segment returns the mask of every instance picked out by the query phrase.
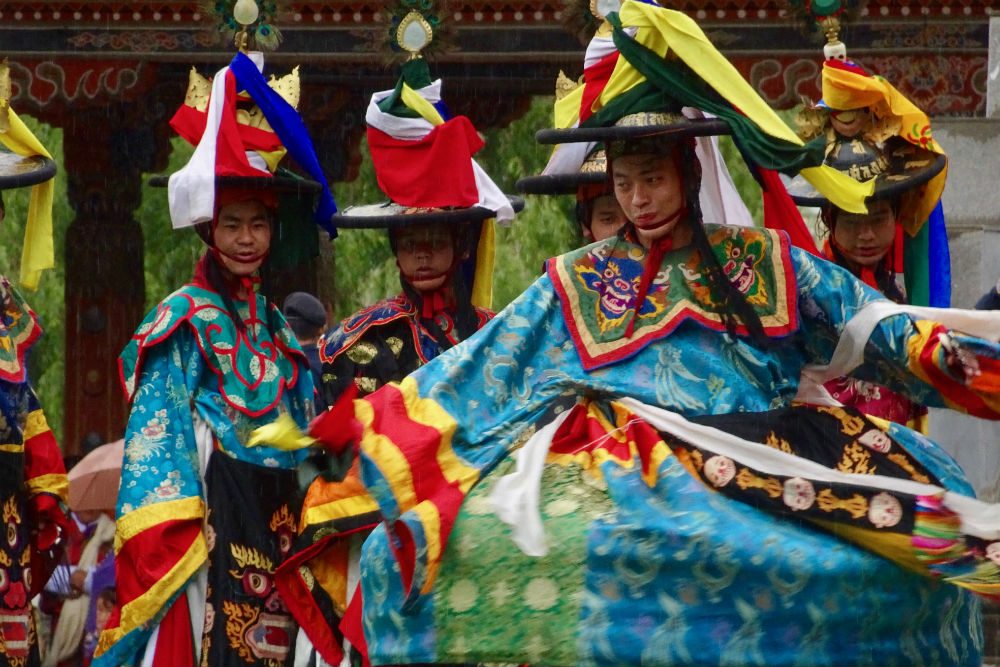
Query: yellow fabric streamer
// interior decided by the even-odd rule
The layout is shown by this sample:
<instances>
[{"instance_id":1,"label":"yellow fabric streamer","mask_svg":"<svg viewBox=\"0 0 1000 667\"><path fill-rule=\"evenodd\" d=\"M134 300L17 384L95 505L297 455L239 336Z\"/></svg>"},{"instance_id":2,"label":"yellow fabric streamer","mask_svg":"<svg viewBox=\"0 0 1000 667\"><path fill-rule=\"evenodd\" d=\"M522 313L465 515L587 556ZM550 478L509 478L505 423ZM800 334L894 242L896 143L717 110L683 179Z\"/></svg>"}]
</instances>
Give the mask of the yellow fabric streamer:
<instances>
[{"instance_id":1,"label":"yellow fabric streamer","mask_svg":"<svg viewBox=\"0 0 1000 667\"><path fill-rule=\"evenodd\" d=\"M30 198L23 245L20 272L20 284L27 289L36 290L43 270L54 268L54 255L52 221L52 209L54 197L54 179L32 186ZM19 118L13 110L8 108L10 130L0 134L0 140L8 149L21 156L33 156L38 155L51 159L51 155Z\"/></svg>"},{"instance_id":2,"label":"yellow fabric streamer","mask_svg":"<svg viewBox=\"0 0 1000 667\"><path fill-rule=\"evenodd\" d=\"M275 172L280 162L287 152L286 148L282 147L274 151L269 152L261 151L257 151L258 153L264 160L271 174Z\"/></svg>"},{"instance_id":3,"label":"yellow fabric streamer","mask_svg":"<svg viewBox=\"0 0 1000 667\"><path fill-rule=\"evenodd\" d=\"M483 222L477 249L475 270L471 296L471 303L475 306L491 310L492 306L493 286L493 276L495 260L495 222L492 218Z\"/></svg>"},{"instance_id":4,"label":"yellow fabric streamer","mask_svg":"<svg viewBox=\"0 0 1000 667\"><path fill-rule=\"evenodd\" d=\"M580 107L584 90L584 86L579 86L562 98L557 100L554 105L553 112L553 127L557 129L567 129L573 127L578 123Z\"/></svg>"},{"instance_id":5,"label":"yellow fabric streamer","mask_svg":"<svg viewBox=\"0 0 1000 667\"><path fill-rule=\"evenodd\" d=\"M802 169L800 173L811 185L837 207L847 212L861 214L867 213L867 208L864 201L874 193L875 179L864 182L856 181L847 174L827 165Z\"/></svg>"},{"instance_id":6,"label":"yellow fabric streamer","mask_svg":"<svg viewBox=\"0 0 1000 667\"><path fill-rule=\"evenodd\" d=\"M802 146L801 140L775 113L746 81L734 66L714 47L694 20L681 12L630 0L625 0L619 13L623 28L638 27L635 39L641 44L664 58L670 50L716 91L768 135ZM602 104L645 79L621 57L601 98ZM616 77L622 77L621 88L615 91Z\"/></svg>"},{"instance_id":7,"label":"yellow fabric streamer","mask_svg":"<svg viewBox=\"0 0 1000 667\"><path fill-rule=\"evenodd\" d=\"M763 100L728 60L714 47L694 20L681 12L630 0L625 0L619 13L623 28L638 28L634 37L639 43L664 58L670 50L712 88L768 135L801 147L804 143ZM830 167L821 166L803 169L801 173L813 186L839 208L849 212L862 213L867 211L864 200L874 192L874 180L862 184ZM624 58L619 58L607 85L594 105L595 112L615 98L646 79Z\"/></svg>"},{"instance_id":8,"label":"yellow fabric streamer","mask_svg":"<svg viewBox=\"0 0 1000 667\"><path fill-rule=\"evenodd\" d=\"M275 421L255 429L251 435L247 444L252 447L266 445L284 451L295 451L312 446L316 440L302 432L289 414L283 412Z\"/></svg>"},{"instance_id":9,"label":"yellow fabric streamer","mask_svg":"<svg viewBox=\"0 0 1000 667\"><path fill-rule=\"evenodd\" d=\"M444 124L444 119L433 105L426 99L410 87L404 82L402 86L401 94L401 98L405 106L417 113L431 124L435 126Z\"/></svg>"},{"instance_id":10,"label":"yellow fabric streamer","mask_svg":"<svg viewBox=\"0 0 1000 667\"><path fill-rule=\"evenodd\" d=\"M938 154L945 154L933 137L928 116L885 79L825 66L822 75L822 90L824 103L833 109L848 110L869 107L878 118L892 117L900 122L899 136L914 145ZM919 190L912 199L912 204L905 202L901 214L909 234L915 235L927 219L941 197L947 177L947 166Z\"/></svg>"}]
</instances>

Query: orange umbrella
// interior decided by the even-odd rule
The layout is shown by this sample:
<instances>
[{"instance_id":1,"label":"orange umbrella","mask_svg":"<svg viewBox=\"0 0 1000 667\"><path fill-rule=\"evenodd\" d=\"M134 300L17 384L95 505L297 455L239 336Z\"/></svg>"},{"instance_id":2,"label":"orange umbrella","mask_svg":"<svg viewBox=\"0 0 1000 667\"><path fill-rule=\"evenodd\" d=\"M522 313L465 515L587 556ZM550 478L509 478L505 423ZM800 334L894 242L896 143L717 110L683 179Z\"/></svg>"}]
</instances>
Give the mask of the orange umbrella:
<instances>
[{"instance_id":1,"label":"orange umbrella","mask_svg":"<svg viewBox=\"0 0 1000 667\"><path fill-rule=\"evenodd\" d=\"M124 445L124 441L120 440L97 447L80 460L68 473L69 487L69 505L73 511L98 510L115 510L120 482Z\"/></svg>"}]
</instances>

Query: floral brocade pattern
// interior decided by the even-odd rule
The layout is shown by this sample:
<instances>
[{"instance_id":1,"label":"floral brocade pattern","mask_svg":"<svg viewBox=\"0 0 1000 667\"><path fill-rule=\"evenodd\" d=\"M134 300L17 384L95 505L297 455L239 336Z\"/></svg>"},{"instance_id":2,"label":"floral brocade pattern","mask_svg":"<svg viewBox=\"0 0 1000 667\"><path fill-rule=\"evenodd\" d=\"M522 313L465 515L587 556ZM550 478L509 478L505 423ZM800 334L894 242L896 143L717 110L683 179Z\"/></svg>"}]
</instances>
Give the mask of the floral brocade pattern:
<instances>
[{"instance_id":1,"label":"floral brocade pattern","mask_svg":"<svg viewBox=\"0 0 1000 667\"><path fill-rule=\"evenodd\" d=\"M303 371L304 384L285 392L283 405L260 417L251 417L231 406L218 391L214 373L209 370L193 336L184 329L152 350L143 366L144 375L138 385L127 430L118 513L123 514L151 504L202 495L197 448L193 443L194 417L191 408L196 404L198 417L211 428L215 446L233 458L269 468L293 468L305 454L282 451L268 447L248 447L244 445L249 432L276 419L278 411L288 411L299 423L306 423L311 416L311 378Z\"/></svg>"}]
</instances>

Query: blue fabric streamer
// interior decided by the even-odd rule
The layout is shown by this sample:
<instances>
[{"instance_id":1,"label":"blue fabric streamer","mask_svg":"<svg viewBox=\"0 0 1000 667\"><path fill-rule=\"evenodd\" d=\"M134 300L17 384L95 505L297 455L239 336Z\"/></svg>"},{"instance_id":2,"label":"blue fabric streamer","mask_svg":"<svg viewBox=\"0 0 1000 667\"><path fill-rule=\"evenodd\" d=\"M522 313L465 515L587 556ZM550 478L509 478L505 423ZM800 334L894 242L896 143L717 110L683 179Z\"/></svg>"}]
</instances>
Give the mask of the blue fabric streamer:
<instances>
[{"instance_id":1,"label":"blue fabric streamer","mask_svg":"<svg viewBox=\"0 0 1000 667\"><path fill-rule=\"evenodd\" d=\"M332 222L332 217L338 210L307 129L297 111L277 93L271 89L254 63L244 53L237 53L229 65L240 88L246 90L259 107L291 156L308 174L322 186L318 206L313 219L335 239L337 231Z\"/></svg>"},{"instance_id":2,"label":"blue fabric streamer","mask_svg":"<svg viewBox=\"0 0 1000 667\"><path fill-rule=\"evenodd\" d=\"M949 308L951 304L951 276L950 253L942 204L940 199L928 218L927 224L929 228L928 259L928 266L930 279L929 286L929 305L933 307Z\"/></svg>"}]
</instances>

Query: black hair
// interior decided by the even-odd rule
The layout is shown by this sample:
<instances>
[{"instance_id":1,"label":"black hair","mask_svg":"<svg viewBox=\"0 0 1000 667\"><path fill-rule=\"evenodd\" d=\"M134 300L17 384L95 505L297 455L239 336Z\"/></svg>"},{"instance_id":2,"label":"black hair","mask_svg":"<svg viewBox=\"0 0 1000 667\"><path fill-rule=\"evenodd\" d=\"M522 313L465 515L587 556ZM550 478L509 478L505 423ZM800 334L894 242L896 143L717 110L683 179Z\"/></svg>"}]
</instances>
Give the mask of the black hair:
<instances>
[{"instance_id":1,"label":"black hair","mask_svg":"<svg viewBox=\"0 0 1000 667\"><path fill-rule=\"evenodd\" d=\"M575 208L575 215L578 223L582 229L591 229L592 203L595 199L589 199L582 201L577 201Z\"/></svg>"},{"instance_id":2,"label":"black hair","mask_svg":"<svg viewBox=\"0 0 1000 667\"><path fill-rule=\"evenodd\" d=\"M700 206L701 166L695 151L695 143L692 138L660 147L657 153L667 159L677 159L687 208L686 222L692 231L692 242L708 272L708 285L712 300L717 306L715 310L722 320L730 336L735 339L737 327L742 324L753 341L759 348L768 348L771 343L759 316L739 289L728 279L718 258L714 252L703 225L702 214Z\"/></svg>"}]
</instances>

